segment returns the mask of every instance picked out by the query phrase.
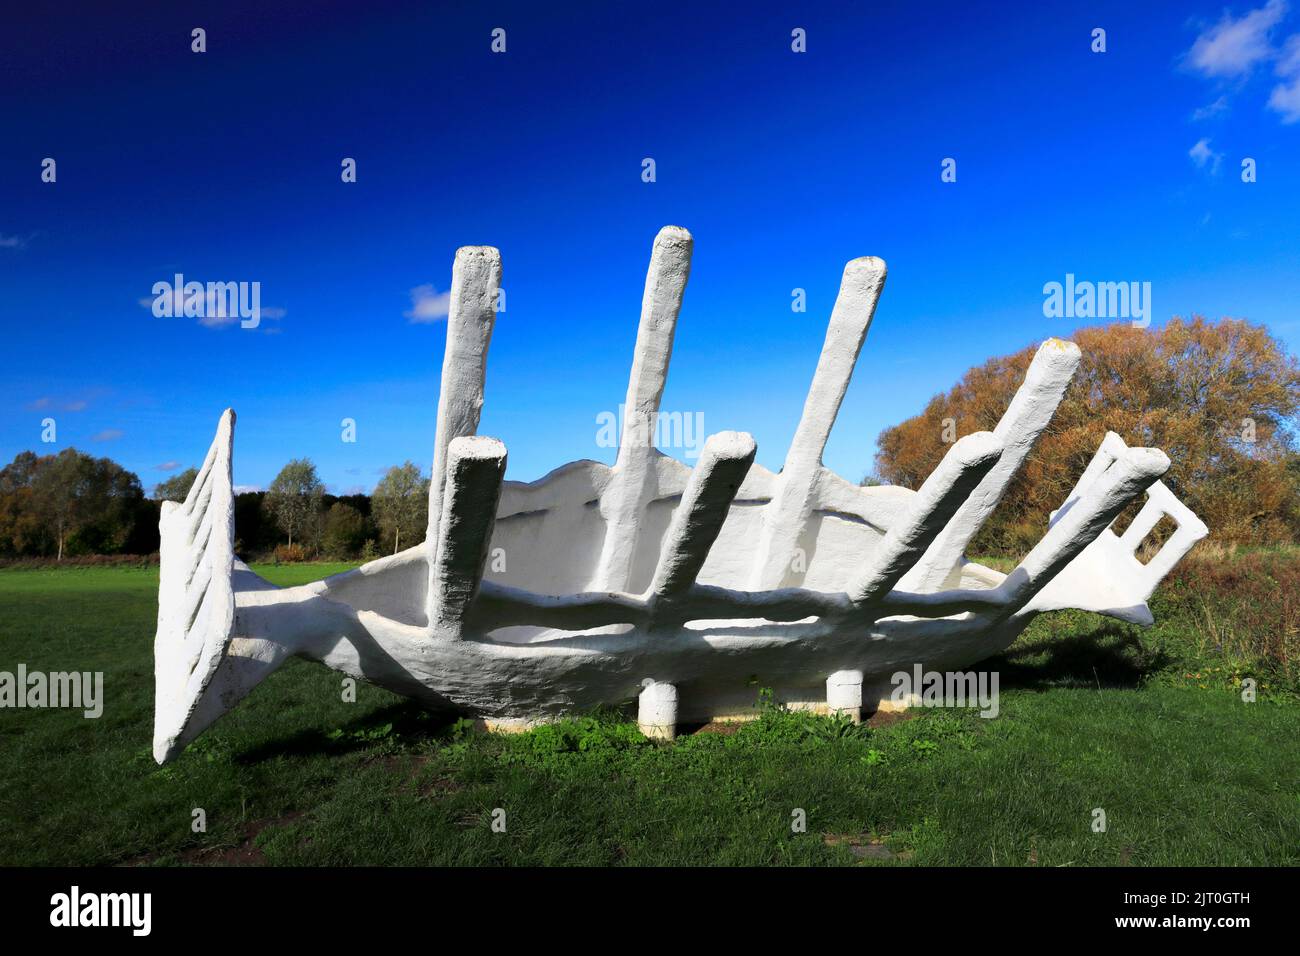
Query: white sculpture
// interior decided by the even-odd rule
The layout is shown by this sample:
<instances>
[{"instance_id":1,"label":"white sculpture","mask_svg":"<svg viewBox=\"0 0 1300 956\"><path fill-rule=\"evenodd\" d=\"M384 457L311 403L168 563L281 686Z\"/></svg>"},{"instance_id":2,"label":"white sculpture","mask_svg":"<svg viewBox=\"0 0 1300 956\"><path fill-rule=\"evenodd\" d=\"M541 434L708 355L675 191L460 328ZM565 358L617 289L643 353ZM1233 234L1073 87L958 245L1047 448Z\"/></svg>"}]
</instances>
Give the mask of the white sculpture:
<instances>
[{"instance_id":1,"label":"white sculpture","mask_svg":"<svg viewBox=\"0 0 1300 956\"><path fill-rule=\"evenodd\" d=\"M471 715L497 727L526 726L599 705L621 705L639 696L642 729L669 738L679 723L745 714L754 707L755 680L792 704L849 713L884 697L888 675L918 663L937 670L966 666L1007 647L1039 611L1075 607L1146 625L1152 620L1145 602L1161 579L1207 530L1158 480L1170 463L1160 450L1129 447L1111 432L1029 556L1008 576L967 561L963 550L999 500L1061 399L1081 357L1075 345L1051 338L1041 348L997 429L959 439L919 490L857 486L821 466L821 455L873 316L886 273L882 260L864 257L848 263L798 429L779 474L754 463L755 443L746 433L724 432L710 436L693 471L651 444L690 263L693 239L684 228L666 227L653 245L616 464L574 461L531 483L503 482L507 450L495 439L476 436L502 263L493 247L462 247L455 256L425 543L320 582L279 590L233 557L232 410L225 411L197 481L183 504L163 503L156 665L155 758L166 762L293 654L435 706ZM1138 562L1134 551L1164 514L1178 529L1148 564ZM1121 537L1108 530L1117 513L1145 491L1146 504ZM508 558L500 574L484 566L496 547Z\"/></svg>"}]
</instances>

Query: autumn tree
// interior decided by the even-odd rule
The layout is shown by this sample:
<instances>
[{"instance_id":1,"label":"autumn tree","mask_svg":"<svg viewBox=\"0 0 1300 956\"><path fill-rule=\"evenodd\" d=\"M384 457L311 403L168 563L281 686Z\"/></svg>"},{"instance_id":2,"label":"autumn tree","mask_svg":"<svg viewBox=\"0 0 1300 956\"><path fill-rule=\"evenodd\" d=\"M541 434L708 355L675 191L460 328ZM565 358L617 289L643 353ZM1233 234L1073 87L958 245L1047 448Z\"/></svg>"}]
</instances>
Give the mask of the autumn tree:
<instances>
[{"instance_id":1,"label":"autumn tree","mask_svg":"<svg viewBox=\"0 0 1300 956\"><path fill-rule=\"evenodd\" d=\"M1265 327L1229 317L1214 323L1195 316L1189 321L1176 318L1160 329L1140 329L1124 323L1078 330L1073 337L1083 353L1080 367L1061 404L990 521L973 546L973 550L1021 551L1042 537L1048 514L1060 505L1110 429L1130 444L1160 447L1173 462L1165 481L1207 524L1215 540L1246 542L1293 540L1300 529L1294 419L1300 404L1300 367ZM976 431L993 430L1019 387L1036 349L1032 345L1013 355L995 358L967 372L951 390L932 399L922 413L880 433L875 468L879 479L917 489L957 437Z\"/></svg>"},{"instance_id":2,"label":"autumn tree","mask_svg":"<svg viewBox=\"0 0 1300 956\"><path fill-rule=\"evenodd\" d=\"M154 489L153 498L160 501L167 500L178 502L184 502L198 475L198 469L191 467L157 484Z\"/></svg>"},{"instance_id":3,"label":"autumn tree","mask_svg":"<svg viewBox=\"0 0 1300 956\"><path fill-rule=\"evenodd\" d=\"M81 549L100 552L119 550L130 535L143 494L138 477L107 458L95 458L69 447L56 455L38 456L31 452L22 452L0 472L0 542L16 553L39 553L53 550L60 561L73 538L77 538Z\"/></svg>"},{"instance_id":4,"label":"autumn tree","mask_svg":"<svg viewBox=\"0 0 1300 956\"><path fill-rule=\"evenodd\" d=\"M403 539L409 546L419 543L423 538L428 519L428 503L429 479L422 476L419 467L408 460L403 465L390 468L376 488L373 496L372 515L385 537L391 536L394 542L393 553L398 553Z\"/></svg>"},{"instance_id":5,"label":"autumn tree","mask_svg":"<svg viewBox=\"0 0 1300 956\"><path fill-rule=\"evenodd\" d=\"M301 533L322 509L324 488L311 461L305 458L290 461L279 473L268 488L263 504L281 530L288 535L288 545L292 546L295 532Z\"/></svg>"},{"instance_id":6,"label":"autumn tree","mask_svg":"<svg viewBox=\"0 0 1300 956\"><path fill-rule=\"evenodd\" d=\"M42 520L34 498L33 479L40 460L31 450L18 453L13 462L0 471L0 554L30 554L45 553L47 542L52 540Z\"/></svg>"}]
</instances>

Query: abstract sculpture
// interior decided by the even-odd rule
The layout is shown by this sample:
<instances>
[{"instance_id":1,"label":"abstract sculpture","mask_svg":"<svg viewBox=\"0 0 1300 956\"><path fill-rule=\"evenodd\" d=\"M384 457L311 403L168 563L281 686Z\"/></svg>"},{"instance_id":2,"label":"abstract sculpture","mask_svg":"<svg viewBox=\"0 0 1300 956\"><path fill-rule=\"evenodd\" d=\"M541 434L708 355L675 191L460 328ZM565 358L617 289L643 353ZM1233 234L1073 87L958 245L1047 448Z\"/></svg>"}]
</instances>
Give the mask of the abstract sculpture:
<instances>
[{"instance_id":1,"label":"abstract sculpture","mask_svg":"<svg viewBox=\"0 0 1300 956\"><path fill-rule=\"evenodd\" d=\"M309 658L437 708L472 715L495 727L525 726L597 706L639 701L642 730L669 738L678 723L740 715L753 708L756 680L791 704L856 715L880 698L889 674L917 665L938 669L968 665L1008 646L1039 611L1073 607L1149 625L1147 600L1157 583L1207 530L1159 481L1170 463L1159 449L1131 448L1110 432L1032 552L1007 576L967 561L963 550L997 503L1059 403L1080 359L1076 345L1053 339L1041 347L997 429L960 438L919 490L856 486L821 465L822 452L868 330L886 275L882 260L862 257L847 264L801 421L779 474L754 463L755 443L746 433L724 432L710 436L693 470L655 449L652 439L691 259L692 236L667 226L654 241L616 464L574 461L531 483L503 482L507 450L495 439L476 436L502 262L493 247L461 248L454 264L425 543L317 583L280 590L257 576L233 554L232 411L224 412L199 476L184 503L162 505L154 757L168 761L291 655ZM1133 556L1144 538L1166 514L1178 528L1146 565ZM1120 510L1145 492L1146 504L1120 537L1108 530ZM490 570L486 559L500 548L506 569Z\"/></svg>"}]
</instances>

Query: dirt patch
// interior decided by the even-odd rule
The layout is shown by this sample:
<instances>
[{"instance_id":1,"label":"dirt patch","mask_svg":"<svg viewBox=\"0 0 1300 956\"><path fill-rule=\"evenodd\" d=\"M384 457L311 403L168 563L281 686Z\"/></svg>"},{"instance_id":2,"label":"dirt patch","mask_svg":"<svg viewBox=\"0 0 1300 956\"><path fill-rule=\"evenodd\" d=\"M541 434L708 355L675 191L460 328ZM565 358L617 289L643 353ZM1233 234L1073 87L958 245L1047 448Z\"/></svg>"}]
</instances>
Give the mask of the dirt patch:
<instances>
[{"instance_id":1,"label":"dirt patch","mask_svg":"<svg viewBox=\"0 0 1300 956\"><path fill-rule=\"evenodd\" d=\"M151 853L120 864L126 866L141 866L150 865L164 859L179 865L216 866L263 866L267 864L265 854L255 843L256 838L266 830L286 826L305 815L305 811L293 811L282 816L254 821L242 827L237 843L200 847L190 847L176 853Z\"/></svg>"},{"instance_id":2,"label":"dirt patch","mask_svg":"<svg viewBox=\"0 0 1300 956\"><path fill-rule=\"evenodd\" d=\"M916 715L913 709L903 711L890 711L878 710L863 722L870 728L875 729L887 727L902 722L913 719Z\"/></svg>"},{"instance_id":3,"label":"dirt patch","mask_svg":"<svg viewBox=\"0 0 1300 956\"><path fill-rule=\"evenodd\" d=\"M725 736L729 736L737 733L741 728L744 722L738 721L713 721L687 731L692 734L705 733L715 733Z\"/></svg>"},{"instance_id":4,"label":"dirt patch","mask_svg":"<svg viewBox=\"0 0 1300 956\"><path fill-rule=\"evenodd\" d=\"M464 785L449 777L439 777L425 782L416 788L419 796L425 798L435 798L464 790Z\"/></svg>"},{"instance_id":5,"label":"dirt patch","mask_svg":"<svg viewBox=\"0 0 1300 956\"><path fill-rule=\"evenodd\" d=\"M913 851L909 850L894 851L885 845L885 837L868 834L824 834L824 842L829 846L846 846L858 860L878 860L905 861L913 857Z\"/></svg>"},{"instance_id":6,"label":"dirt patch","mask_svg":"<svg viewBox=\"0 0 1300 956\"><path fill-rule=\"evenodd\" d=\"M413 754L403 754L378 758L372 762L382 766L399 779L396 790L401 793L413 793L422 798L434 798L463 789L463 785L449 777L436 777L432 779L424 779L424 771L433 758L427 755Z\"/></svg>"}]
</instances>

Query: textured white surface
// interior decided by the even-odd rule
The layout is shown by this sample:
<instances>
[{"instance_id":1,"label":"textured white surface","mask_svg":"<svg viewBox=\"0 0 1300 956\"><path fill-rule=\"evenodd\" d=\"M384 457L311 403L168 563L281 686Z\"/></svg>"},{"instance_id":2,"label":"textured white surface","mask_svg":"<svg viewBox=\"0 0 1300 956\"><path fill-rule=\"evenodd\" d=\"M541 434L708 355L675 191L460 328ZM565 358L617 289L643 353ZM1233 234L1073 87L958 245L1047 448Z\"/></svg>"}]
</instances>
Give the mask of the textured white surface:
<instances>
[{"instance_id":1,"label":"textured white surface","mask_svg":"<svg viewBox=\"0 0 1300 956\"><path fill-rule=\"evenodd\" d=\"M642 733L649 737L657 739L672 739L675 735L675 731L678 720L678 697L676 688L670 684L647 679L639 696L638 711L638 726Z\"/></svg>"},{"instance_id":2,"label":"textured white surface","mask_svg":"<svg viewBox=\"0 0 1300 956\"><path fill-rule=\"evenodd\" d=\"M860 718L863 701L863 684L864 676L862 671L837 671L828 677L826 683L826 704L829 712L846 715L856 723Z\"/></svg>"},{"instance_id":3,"label":"textured white surface","mask_svg":"<svg viewBox=\"0 0 1300 956\"><path fill-rule=\"evenodd\" d=\"M167 761L290 656L304 657L443 709L479 717L491 727L522 727L603 705L638 705L638 720L648 734L670 738L677 724L751 712L757 683L792 704L856 715L886 692L888 676L898 670L963 668L1006 647L1039 611L1075 606L1143 624L1152 620L1145 602L1158 582L1207 530L1158 480L1170 464L1161 451L1128 447L1111 432L1027 559L1008 576L966 561L962 551L995 506L1060 401L1079 361L1078 347L1052 339L1043 345L996 431L962 437L917 492L891 487L860 488L824 468L820 458L877 305L886 274L884 262L868 257L848 263L801 420L780 474L754 464L754 439L737 431L711 435L694 470L658 451L651 443L691 261L692 239L685 229L666 227L653 242L617 463L573 462L532 483L502 482L507 452L498 440L477 437L501 259L491 247L462 248L455 258L430 495L429 535L423 544L322 582L278 590L233 558L232 411L224 413L199 479L184 505L163 507L154 756ZM1142 566L1133 553L1164 514L1179 526L1154 560ZM1108 530L1118 512L1145 492L1148 502L1121 538ZM507 561L499 573L488 558L499 549Z\"/></svg>"},{"instance_id":4,"label":"textured white surface","mask_svg":"<svg viewBox=\"0 0 1300 956\"><path fill-rule=\"evenodd\" d=\"M168 557L160 566L159 609L155 642L155 721L154 756L160 763L177 752L210 722L196 713L200 701L221 664L234 627L233 535L234 509L231 475L234 411L224 411L213 442L185 503L163 502L160 519L160 552Z\"/></svg>"}]
</instances>

